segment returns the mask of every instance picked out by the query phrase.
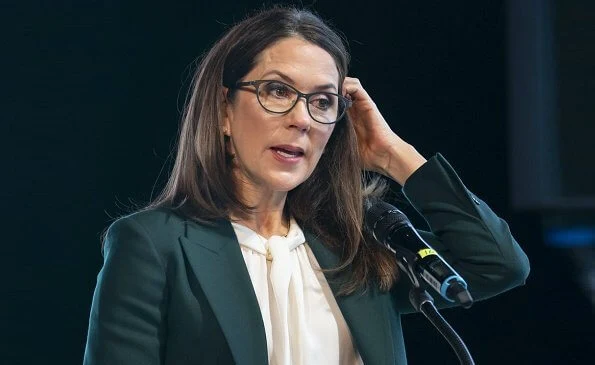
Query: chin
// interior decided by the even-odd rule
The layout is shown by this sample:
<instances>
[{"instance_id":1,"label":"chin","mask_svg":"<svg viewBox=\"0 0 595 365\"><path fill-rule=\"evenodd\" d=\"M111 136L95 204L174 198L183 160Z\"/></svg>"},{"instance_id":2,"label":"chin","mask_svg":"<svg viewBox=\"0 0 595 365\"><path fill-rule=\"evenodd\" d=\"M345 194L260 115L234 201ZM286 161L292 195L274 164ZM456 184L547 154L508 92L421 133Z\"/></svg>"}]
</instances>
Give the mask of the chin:
<instances>
[{"instance_id":1,"label":"chin","mask_svg":"<svg viewBox=\"0 0 595 365\"><path fill-rule=\"evenodd\" d=\"M273 190L281 192L288 192L294 189L304 182L306 178L302 176L275 176L273 179L269 180L270 186L273 187Z\"/></svg>"},{"instance_id":2,"label":"chin","mask_svg":"<svg viewBox=\"0 0 595 365\"><path fill-rule=\"evenodd\" d=\"M286 182L282 184L274 184L273 190L275 191L282 192L288 192L294 189L299 186L302 182L296 183L292 183Z\"/></svg>"}]
</instances>

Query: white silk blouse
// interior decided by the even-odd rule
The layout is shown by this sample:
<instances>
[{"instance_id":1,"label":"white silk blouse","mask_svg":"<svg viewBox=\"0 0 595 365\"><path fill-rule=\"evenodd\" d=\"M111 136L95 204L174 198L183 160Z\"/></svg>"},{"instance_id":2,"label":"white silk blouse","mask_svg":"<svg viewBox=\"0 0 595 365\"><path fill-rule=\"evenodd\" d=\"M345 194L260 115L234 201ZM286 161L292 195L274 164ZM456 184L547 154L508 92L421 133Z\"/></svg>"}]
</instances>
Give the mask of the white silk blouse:
<instances>
[{"instance_id":1,"label":"white silk blouse","mask_svg":"<svg viewBox=\"0 0 595 365\"><path fill-rule=\"evenodd\" d=\"M271 236L268 240L252 230L240 224L232 222L257 298L265 327L269 365L308 365L313 364L339 365L364 364L354 344L348 327L315 257L305 241L304 234L293 218L287 236Z\"/></svg>"}]
</instances>

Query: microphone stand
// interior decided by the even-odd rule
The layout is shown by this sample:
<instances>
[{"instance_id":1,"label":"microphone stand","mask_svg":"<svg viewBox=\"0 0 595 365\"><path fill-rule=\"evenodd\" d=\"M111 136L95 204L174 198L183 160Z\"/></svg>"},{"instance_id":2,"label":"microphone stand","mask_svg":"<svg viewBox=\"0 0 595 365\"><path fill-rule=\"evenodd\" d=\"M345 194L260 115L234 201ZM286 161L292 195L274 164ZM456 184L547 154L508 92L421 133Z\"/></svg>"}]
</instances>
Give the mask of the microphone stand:
<instances>
[{"instance_id":1,"label":"microphone stand","mask_svg":"<svg viewBox=\"0 0 595 365\"><path fill-rule=\"evenodd\" d=\"M415 268L415 254L405 248L397 246L394 250L398 260L398 265L402 271L406 273L412 283L412 287L409 293L409 299L416 311L421 312L443 336L451 346L455 352L461 364L466 365L475 365L474 361L469 351L461 338L438 311L434 305L434 300L425 289L420 276Z\"/></svg>"}]
</instances>

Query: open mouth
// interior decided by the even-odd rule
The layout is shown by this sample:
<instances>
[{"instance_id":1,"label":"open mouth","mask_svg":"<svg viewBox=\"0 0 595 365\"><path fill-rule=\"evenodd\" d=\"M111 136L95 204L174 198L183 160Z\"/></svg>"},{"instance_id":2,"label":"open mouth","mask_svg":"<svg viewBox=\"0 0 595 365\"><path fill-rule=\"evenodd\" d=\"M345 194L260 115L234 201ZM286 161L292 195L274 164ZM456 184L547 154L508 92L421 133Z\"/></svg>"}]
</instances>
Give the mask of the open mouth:
<instances>
[{"instance_id":1,"label":"open mouth","mask_svg":"<svg viewBox=\"0 0 595 365\"><path fill-rule=\"evenodd\" d=\"M303 150L299 148L290 147L286 146L276 146L270 148L276 153L283 157L288 158L294 158L303 156L304 154Z\"/></svg>"}]
</instances>

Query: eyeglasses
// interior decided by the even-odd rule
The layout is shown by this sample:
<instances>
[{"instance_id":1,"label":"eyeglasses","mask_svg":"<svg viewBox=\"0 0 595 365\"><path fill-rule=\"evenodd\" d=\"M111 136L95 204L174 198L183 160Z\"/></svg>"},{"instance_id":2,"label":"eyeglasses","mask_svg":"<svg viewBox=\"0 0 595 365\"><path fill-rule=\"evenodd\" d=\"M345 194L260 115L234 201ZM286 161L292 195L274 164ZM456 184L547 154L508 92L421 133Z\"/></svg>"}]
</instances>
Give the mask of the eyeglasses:
<instances>
[{"instance_id":1,"label":"eyeglasses","mask_svg":"<svg viewBox=\"0 0 595 365\"><path fill-rule=\"evenodd\" d=\"M272 113L281 114L288 113L297 103L301 96L305 99L308 112L312 119L319 123L326 124L332 124L338 122L344 115L346 111L351 105L352 101L338 94L325 92L317 92L305 94L290 85L280 81L274 80L253 80L255 81L238 82L231 88L236 89L248 86L255 87L258 102L264 109Z\"/></svg>"}]
</instances>

